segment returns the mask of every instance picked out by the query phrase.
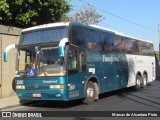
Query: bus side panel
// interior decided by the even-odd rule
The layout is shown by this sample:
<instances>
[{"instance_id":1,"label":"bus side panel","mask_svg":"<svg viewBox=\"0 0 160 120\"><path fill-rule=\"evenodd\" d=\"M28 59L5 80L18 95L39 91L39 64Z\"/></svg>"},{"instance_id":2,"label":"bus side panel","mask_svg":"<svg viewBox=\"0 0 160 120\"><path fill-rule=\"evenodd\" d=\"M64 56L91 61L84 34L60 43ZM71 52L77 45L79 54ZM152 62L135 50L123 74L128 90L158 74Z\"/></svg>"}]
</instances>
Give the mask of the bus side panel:
<instances>
[{"instance_id":1,"label":"bus side panel","mask_svg":"<svg viewBox=\"0 0 160 120\"><path fill-rule=\"evenodd\" d=\"M115 77L116 79L115 74L115 68L113 65L112 67L110 66L104 65L104 67L100 67L100 93L108 92L116 89L116 84Z\"/></svg>"},{"instance_id":2,"label":"bus side panel","mask_svg":"<svg viewBox=\"0 0 160 120\"><path fill-rule=\"evenodd\" d=\"M71 100L82 98L84 98L84 92L85 82L88 76L89 76L87 71L83 71L85 72L75 73L68 75L68 99Z\"/></svg>"},{"instance_id":3,"label":"bus side panel","mask_svg":"<svg viewBox=\"0 0 160 120\"><path fill-rule=\"evenodd\" d=\"M127 59L125 54L108 53L104 53L106 54L103 54L103 61L101 65L100 72L101 88L101 93L110 91L119 89L127 87L128 81L128 71L129 73Z\"/></svg>"},{"instance_id":4,"label":"bus side panel","mask_svg":"<svg viewBox=\"0 0 160 120\"><path fill-rule=\"evenodd\" d=\"M115 79L116 81L115 70L115 63L112 58L113 58L113 54L111 53L103 53L102 56L102 62L101 60L100 64L99 68L100 66L99 76L100 80L99 78L100 82L100 93L108 92L116 89L116 83Z\"/></svg>"},{"instance_id":5,"label":"bus side panel","mask_svg":"<svg viewBox=\"0 0 160 120\"><path fill-rule=\"evenodd\" d=\"M128 80L129 72L127 59L125 54L117 54L118 61L115 62L115 69L116 73L115 71L116 77L116 87L117 89L126 88L128 84Z\"/></svg>"},{"instance_id":6,"label":"bus side panel","mask_svg":"<svg viewBox=\"0 0 160 120\"><path fill-rule=\"evenodd\" d=\"M140 73L143 78L143 75L146 71L148 79L148 82L154 81L152 80L155 80L155 57L153 56L149 56L133 55L127 55L126 54L129 68L129 76L128 87L133 86L135 86L136 81L135 83L135 81L137 73L140 72Z\"/></svg>"}]
</instances>

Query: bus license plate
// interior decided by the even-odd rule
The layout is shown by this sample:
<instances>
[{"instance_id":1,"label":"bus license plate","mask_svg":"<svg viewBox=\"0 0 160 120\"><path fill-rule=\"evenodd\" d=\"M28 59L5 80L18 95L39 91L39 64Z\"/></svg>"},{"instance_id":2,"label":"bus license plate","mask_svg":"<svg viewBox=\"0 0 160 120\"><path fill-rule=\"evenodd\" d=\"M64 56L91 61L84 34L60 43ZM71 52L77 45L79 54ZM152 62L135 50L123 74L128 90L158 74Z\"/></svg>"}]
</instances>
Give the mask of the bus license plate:
<instances>
[{"instance_id":1,"label":"bus license plate","mask_svg":"<svg viewBox=\"0 0 160 120\"><path fill-rule=\"evenodd\" d=\"M39 94L34 93L33 95L32 93L32 97L37 97L35 98L41 97L41 94L37 93Z\"/></svg>"}]
</instances>

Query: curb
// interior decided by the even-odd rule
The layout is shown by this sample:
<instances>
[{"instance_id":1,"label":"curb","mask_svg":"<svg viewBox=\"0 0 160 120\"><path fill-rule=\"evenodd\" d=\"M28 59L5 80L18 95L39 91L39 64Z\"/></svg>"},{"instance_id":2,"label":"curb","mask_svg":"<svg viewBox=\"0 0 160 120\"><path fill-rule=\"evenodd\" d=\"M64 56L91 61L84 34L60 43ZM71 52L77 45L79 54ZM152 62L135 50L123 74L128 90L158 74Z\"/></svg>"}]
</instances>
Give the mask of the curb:
<instances>
[{"instance_id":1,"label":"curb","mask_svg":"<svg viewBox=\"0 0 160 120\"><path fill-rule=\"evenodd\" d=\"M4 107L0 107L0 111L7 109L13 108L25 105L31 104L35 102L36 101L29 101L31 100L23 102L22 102L18 104L10 105Z\"/></svg>"},{"instance_id":2,"label":"curb","mask_svg":"<svg viewBox=\"0 0 160 120\"><path fill-rule=\"evenodd\" d=\"M20 106L20 104L14 104L16 105L12 105L3 107L0 108L0 111L7 109L8 109Z\"/></svg>"}]
</instances>

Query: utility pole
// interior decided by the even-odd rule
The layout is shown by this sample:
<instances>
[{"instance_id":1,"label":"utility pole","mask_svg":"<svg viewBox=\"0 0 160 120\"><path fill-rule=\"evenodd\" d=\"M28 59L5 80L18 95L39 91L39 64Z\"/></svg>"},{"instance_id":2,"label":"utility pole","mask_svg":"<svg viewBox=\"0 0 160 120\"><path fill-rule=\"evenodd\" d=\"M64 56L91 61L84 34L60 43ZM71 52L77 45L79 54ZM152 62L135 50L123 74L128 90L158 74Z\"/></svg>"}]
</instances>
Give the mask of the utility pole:
<instances>
[{"instance_id":1,"label":"utility pole","mask_svg":"<svg viewBox=\"0 0 160 120\"><path fill-rule=\"evenodd\" d=\"M160 60L160 23L158 26L158 31L159 43L159 62Z\"/></svg>"}]
</instances>

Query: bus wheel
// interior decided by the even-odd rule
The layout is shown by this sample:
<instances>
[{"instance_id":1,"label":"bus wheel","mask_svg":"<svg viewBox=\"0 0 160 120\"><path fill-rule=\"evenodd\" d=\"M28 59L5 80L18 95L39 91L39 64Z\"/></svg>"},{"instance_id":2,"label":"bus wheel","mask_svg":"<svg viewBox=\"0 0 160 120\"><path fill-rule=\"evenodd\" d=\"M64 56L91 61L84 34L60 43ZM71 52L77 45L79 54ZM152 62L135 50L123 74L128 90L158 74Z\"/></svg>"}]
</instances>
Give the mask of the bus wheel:
<instances>
[{"instance_id":1,"label":"bus wheel","mask_svg":"<svg viewBox=\"0 0 160 120\"><path fill-rule=\"evenodd\" d=\"M138 74L136 77L136 82L135 89L139 89L141 87L141 83L142 79Z\"/></svg>"},{"instance_id":2,"label":"bus wheel","mask_svg":"<svg viewBox=\"0 0 160 120\"><path fill-rule=\"evenodd\" d=\"M147 75L144 74L143 77L142 86L140 87L145 88L147 85Z\"/></svg>"},{"instance_id":3,"label":"bus wheel","mask_svg":"<svg viewBox=\"0 0 160 120\"><path fill-rule=\"evenodd\" d=\"M87 86L85 90L85 98L83 102L84 103L89 104L94 102L95 98L95 94L96 90L95 92L95 86L93 82L91 81L90 80L87 84Z\"/></svg>"}]
</instances>

